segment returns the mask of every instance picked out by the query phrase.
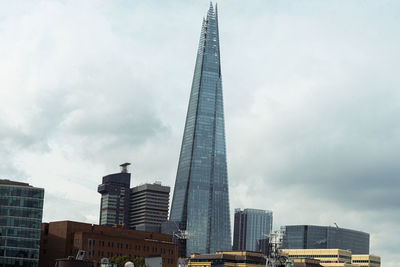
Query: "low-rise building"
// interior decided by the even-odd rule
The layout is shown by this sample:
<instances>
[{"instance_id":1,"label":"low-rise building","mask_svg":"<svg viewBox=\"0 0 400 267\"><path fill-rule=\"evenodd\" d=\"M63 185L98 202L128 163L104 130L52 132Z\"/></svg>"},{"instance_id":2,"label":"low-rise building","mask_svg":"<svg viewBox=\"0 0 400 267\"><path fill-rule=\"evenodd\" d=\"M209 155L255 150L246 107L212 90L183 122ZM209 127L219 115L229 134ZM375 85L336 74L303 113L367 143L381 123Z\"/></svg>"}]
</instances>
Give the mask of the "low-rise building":
<instances>
[{"instance_id":1,"label":"low-rise building","mask_svg":"<svg viewBox=\"0 0 400 267\"><path fill-rule=\"evenodd\" d=\"M321 265L325 267L380 267L381 260L379 256L370 255L366 254L358 254L352 255L351 250L333 249L282 249L281 251L283 255L284 255L291 259L315 259L319 260Z\"/></svg>"},{"instance_id":2,"label":"low-rise building","mask_svg":"<svg viewBox=\"0 0 400 267\"><path fill-rule=\"evenodd\" d=\"M242 251L221 251L214 254L192 254L188 261L187 267L209 267L219 265L217 266L242 267L256 267L265 266L266 261L264 257L263 253L258 252Z\"/></svg>"},{"instance_id":3,"label":"low-rise building","mask_svg":"<svg viewBox=\"0 0 400 267\"><path fill-rule=\"evenodd\" d=\"M378 256L373 255L369 255L355 254L357 255L352 255L352 264L359 266L366 267L380 267L381 265L381 258Z\"/></svg>"},{"instance_id":4,"label":"low-rise building","mask_svg":"<svg viewBox=\"0 0 400 267\"><path fill-rule=\"evenodd\" d=\"M297 259L301 258L316 259L320 261L320 265L326 267L352 267L351 260L351 255L352 257L351 251L347 250L337 249L281 249L282 253L286 256L291 259Z\"/></svg>"},{"instance_id":5,"label":"low-rise building","mask_svg":"<svg viewBox=\"0 0 400 267\"><path fill-rule=\"evenodd\" d=\"M132 230L118 226L113 226L95 225L84 223L68 221L42 223L42 231L39 263L41 267L53 267L57 259L64 258L77 255L79 250L86 251L86 258L96 262L98 267L102 258L108 258L116 256L127 256L130 258L160 256L162 259L162 267L176 267L178 258L178 248L176 244L172 242L172 236L163 234Z\"/></svg>"}]
</instances>

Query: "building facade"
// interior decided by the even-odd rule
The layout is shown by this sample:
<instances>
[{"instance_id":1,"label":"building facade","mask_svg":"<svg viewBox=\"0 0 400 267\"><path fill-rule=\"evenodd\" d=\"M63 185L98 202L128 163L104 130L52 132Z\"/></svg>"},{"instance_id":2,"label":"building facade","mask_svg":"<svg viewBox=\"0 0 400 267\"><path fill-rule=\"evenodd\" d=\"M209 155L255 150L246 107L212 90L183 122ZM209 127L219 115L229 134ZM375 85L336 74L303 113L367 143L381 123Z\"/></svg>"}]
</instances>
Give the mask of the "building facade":
<instances>
[{"instance_id":1,"label":"building facade","mask_svg":"<svg viewBox=\"0 0 400 267\"><path fill-rule=\"evenodd\" d=\"M225 140L225 133L223 103L218 22L217 9L210 5L207 15L203 21L189 103L178 166L171 210L170 219L178 224L180 229L187 231L189 237L186 241L186 255L188 256L192 253L210 253L231 249L231 236L227 170Z\"/></svg>"},{"instance_id":2,"label":"building facade","mask_svg":"<svg viewBox=\"0 0 400 267\"><path fill-rule=\"evenodd\" d=\"M353 254L352 257L351 261L353 265L355 265L359 267L380 267L381 265L381 258L378 256L367 254L368 255L358 254Z\"/></svg>"},{"instance_id":3,"label":"building facade","mask_svg":"<svg viewBox=\"0 0 400 267\"><path fill-rule=\"evenodd\" d=\"M146 184L134 187L130 191L130 200L129 223L129 227L133 229L152 232L161 232L161 224L168 220L169 200L170 187L161 185L161 183L156 183L152 184Z\"/></svg>"},{"instance_id":4,"label":"building facade","mask_svg":"<svg viewBox=\"0 0 400 267\"><path fill-rule=\"evenodd\" d=\"M60 222L43 223L40 250L40 267L53 267L57 259L68 258L68 256L76 256L79 250L86 251L86 258L91 261L94 261L98 267L102 258L109 258L115 256L127 256L130 258L158 256L162 258L162 267L176 267L178 256L178 248L176 244L172 242L172 236L168 235L132 230L118 226L113 226L95 225L84 223L68 221L58 221Z\"/></svg>"},{"instance_id":5,"label":"building facade","mask_svg":"<svg viewBox=\"0 0 400 267\"><path fill-rule=\"evenodd\" d=\"M272 230L273 215L271 211L255 209L235 209L234 226L234 231L233 250L262 251L263 245L262 247L263 242L270 234Z\"/></svg>"},{"instance_id":6,"label":"building facade","mask_svg":"<svg viewBox=\"0 0 400 267\"><path fill-rule=\"evenodd\" d=\"M284 229L285 233L283 237L282 248L287 249L338 249L351 250L353 254L369 254L370 237L368 233L349 229L326 226L302 225L295 225L291 226L285 226Z\"/></svg>"},{"instance_id":7,"label":"building facade","mask_svg":"<svg viewBox=\"0 0 400 267\"><path fill-rule=\"evenodd\" d=\"M129 203L130 201L129 194L131 174L127 172L127 167L131 164L125 163L120 165L122 169L120 173L111 174L103 177L102 182L98 187L98 191L101 195L100 216L99 225L109 225L111 226L116 224L121 225L129 225Z\"/></svg>"},{"instance_id":8,"label":"building facade","mask_svg":"<svg viewBox=\"0 0 400 267\"><path fill-rule=\"evenodd\" d=\"M284 254L290 259L305 258L315 259L319 260L322 266L329 266L341 264L351 265L351 259L352 255L351 251L347 250L337 249L283 249L282 252Z\"/></svg>"},{"instance_id":9,"label":"building facade","mask_svg":"<svg viewBox=\"0 0 400 267\"><path fill-rule=\"evenodd\" d=\"M6 180L0 180L0 267L14 267L18 266L29 267L37 267L39 260L40 238L43 209L44 189L32 187L28 184Z\"/></svg>"},{"instance_id":10,"label":"building facade","mask_svg":"<svg viewBox=\"0 0 400 267\"><path fill-rule=\"evenodd\" d=\"M266 266L266 260L263 254L261 253L245 251L220 251L213 254L192 254L188 261L187 267L199 267L197 266L206 267L218 266L221 267L225 266L234 267L257 267Z\"/></svg>"},{"instance_id":11,"label":"building facade","mask_svg":"<svg viewBox=\"0 0 400 267\"><path fill-rule=\"evenodd\" d=\"M351 250L333 249L284 249L280 252L286 256L290 259L298 260L299 259L315 259L319 260L321 265L325 267L381 267L381 260L379 256L372 255L366 254L352 254Z\"/></svg>"}]
</instances>

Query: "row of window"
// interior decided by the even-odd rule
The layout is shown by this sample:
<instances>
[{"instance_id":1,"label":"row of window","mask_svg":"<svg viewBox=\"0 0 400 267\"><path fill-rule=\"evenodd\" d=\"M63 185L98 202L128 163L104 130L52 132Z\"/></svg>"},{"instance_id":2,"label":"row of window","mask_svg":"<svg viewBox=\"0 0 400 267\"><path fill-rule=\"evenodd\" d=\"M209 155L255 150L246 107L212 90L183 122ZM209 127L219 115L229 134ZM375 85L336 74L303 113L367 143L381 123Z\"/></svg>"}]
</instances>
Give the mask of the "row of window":
<instances>
[{"instance_id":1,"label":"row of window","mask_svg":"<svg viewBox=\"0 0 400 267\"><path fill-rule=\"evenodd\" d=\"M11 258L4 257L0 258L0 266L5 267L16 267L14 266L23 267L38 267L38 261L37 259L31 260L33 259L27 259Z\"/></svg>"},{"instance_id":2,"label":"row of window","mask_svg":"<svg viewBox=\"0 0 400 267\"><path fill-rule=\"evenodd\" d=\"M0 258L3 257L26 258L24 259L38 259L39 257L39 250L35 249L19 248L8 248L0 247Z\"/></svg>"},{"instance_id":3,"label":"row of window","mask_svg":"<svg viewBox=\"0 0 400 267\"><path fill-rule=\"evenodd\" d=\"M331 255L290 255L287 257L292 258L338 258L336 257L345 258L351 258L351 257L340 255L335 254Z\"/></svg>"},{"instance_id":4,"label":"row of window","mask_svg":"<svg viewBox=\"0 0 400 267\"><path fill-rule=\"evenodd\" d=\"M34 229L41 229L41 219L24 218L14 217L0 217L0 226L7 226L22 227Z\"/></svg>"},{"instance_id":5,"label":"row of window","mask_svg":"<svg viewBox=\"0 0 400 267\"><path fill-rule=\"evenodd\" d=\"M121 253L119 253L107 252L105 253L104 251L97 251L97 258L98 257L108 257L121 256L125 256ZM96 256L96 254L94 250L90 251L88 251L88 255L89 257L93 257ZM167 259L167 263L170 264L171 264L175 261L172 259ZM134 255L133 256L133 258L139 258L142 256ZM130 254L129 253L129 258L132 258L132 255ZM46 253L44 249L43 254L45 254ZM163 258L163 262L165 262L165 258Z\"/></svg>"},{"instance_id":6,"label":"row of window","mask_svg":"<svg viewBox=\"0 0 400 267\"><path fill-rule=\"evenodd\" d=\"M41 219L42 217L42 210L40 209L36 209L23 207L5 206L0 206L0 216L8 216L17 217L32 218Z\"/></svg>"},{"instance_id":7,"label":"row of window","mask_svg":"<svg viewBox=\"0 0 400 267\"><path fill-rule=\"evenodd\" d=\"M33 239L28 239L22 238L24 239L18 238L12 238L8 237L10 238L0 238L0 246L5 247L27 248L39 249L40 245L40 241L38 238L37 240Z\"/></svg>"},{"instance_id":8,"label":"row of window","mask_svg":"<svg viewBox=\"0 0 400 267\"><path fill-rule=\"evenodd\" d=\"M99 240L96 242L96 240L88 239L88 246L89 248L96 247L97 242L97 246L101 247L105 247L106 244L108 248L109 247L114 248L114 242L112 241L104 242L106 241ZM125 243L125 244L117 242L116 243L116 248L121 249L125 248L126 249L132 249L132 244ZM143 246L135 244L134 249L139 251L141 250L149 252L150 250L150 246L147 246L143 245ZM164 253L173 254L175 250L171 249L166 250L165 248L160 248L160 253ZM152 246L152 252L153 252L157 253L158 248ZM79 238L75 241L79 244Z\"/></svg>"},{"instance_id":9,"label":"row of window","mask_svg":"<svg viewBox=\"0 0 400 267\"><path fill-rule=\"evenodd\" d=\"M26 207L39 208L43 208L43 199L28 198L14 197L4 197L3 194L0 198L0 206L9 206Z\"/></svg>"},{"instance_id":10,"label":"row of window","mask_svg":"<svg viewBox=\"0 0 400 267\"><path fill-rule=\"evenodd\" d=\"M5 187L0 185L0 195L3 196L8 196L26 197L39 198L43 199L44 197L44 190L42 189L33 188L25 187L24 188L18 187Z\"/></svg>"},{"instance_id":11,"label":"row of window","mask_svg":"<svg viewBox=\"0 0 400 267\"><path fill-rule=\"evenodd\" d=\"M0 226L0 236L5 237L18 237L29 238L40 239L41 230L39 229L30 229L20 228L10 227Z\"/></svg>"},{"instance_id":12,"label":"row of window","mask_svg":"<svg viewBox=\"0 0 400 267\"><path fill-rule=\"evenodd\" d=\"M353 263L371 263L380 264L380 261L368 260L352 260Z\"/></svg>"}]
</instances>

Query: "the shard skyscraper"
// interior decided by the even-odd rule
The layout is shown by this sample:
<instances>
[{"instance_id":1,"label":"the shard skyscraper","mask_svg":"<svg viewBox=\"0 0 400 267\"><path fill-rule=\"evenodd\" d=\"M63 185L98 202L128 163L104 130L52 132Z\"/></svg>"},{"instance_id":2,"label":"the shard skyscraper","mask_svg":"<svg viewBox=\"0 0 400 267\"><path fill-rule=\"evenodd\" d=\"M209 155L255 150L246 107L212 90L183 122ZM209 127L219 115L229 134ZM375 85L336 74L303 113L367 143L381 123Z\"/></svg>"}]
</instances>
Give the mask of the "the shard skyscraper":
<instances>
[{"instance_id":1,"label":"the shard skyscraper","mask_svg":"<svg viewBox=\"0 0 400 267\"><path fill-rule=\"evenodd\" d=\"M231 236L229 202L225 139L224 117L220 57L217 7L213 8L211 3L207 15L203 21L191 91L179 161L171 210L170 220L175 221L181 230L187 230L188 236L186 243L186 255L188 256L192 253L212 253L223 250L231 250Z\"/></svg>"}]
</instances>

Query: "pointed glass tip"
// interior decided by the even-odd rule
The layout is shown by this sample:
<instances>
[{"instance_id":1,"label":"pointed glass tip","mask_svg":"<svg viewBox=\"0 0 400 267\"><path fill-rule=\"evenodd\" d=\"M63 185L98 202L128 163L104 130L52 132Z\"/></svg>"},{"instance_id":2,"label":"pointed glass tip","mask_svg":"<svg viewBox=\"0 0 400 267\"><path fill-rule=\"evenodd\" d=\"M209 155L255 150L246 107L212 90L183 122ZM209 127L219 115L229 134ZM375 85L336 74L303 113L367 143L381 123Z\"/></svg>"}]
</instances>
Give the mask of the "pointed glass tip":
<instances>
[{"instance_id":1,"label":"pointed glass tip","mask_svg":"<svg viewBox=\"0 0 400 267\"><path fill-rule=\"evenodd\" d=\"M212 1L210 1L210 3L209 12L213 12L213 10L214 10Z\"/></svg>"},{"instance_id":2,"label":"pointed glass tip","mask_svg":"<svg viewBox=\"0 0 400 267\"><path fill-rule=\"evenodd\" d=\"M215 15L214 8L212 1L210 1L210 5L207 15L207 17L211 15L212 16L214 16Z\"/></svg>"}]
</instances>

